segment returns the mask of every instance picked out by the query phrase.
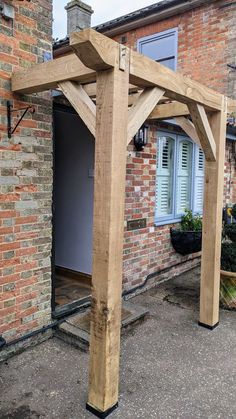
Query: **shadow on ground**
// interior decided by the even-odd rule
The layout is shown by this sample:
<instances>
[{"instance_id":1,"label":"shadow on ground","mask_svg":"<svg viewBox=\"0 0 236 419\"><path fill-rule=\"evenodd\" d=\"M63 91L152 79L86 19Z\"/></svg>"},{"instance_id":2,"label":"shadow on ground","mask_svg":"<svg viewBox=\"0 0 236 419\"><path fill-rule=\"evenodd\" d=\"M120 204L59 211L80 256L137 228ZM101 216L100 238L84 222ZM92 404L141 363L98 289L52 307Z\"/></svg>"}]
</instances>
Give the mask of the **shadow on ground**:
<instances>
[{"instance_id":1,"label":"shadow on ground","mask_svg":"<svg viewBox=\"0 0 236 419\"><path fill-rule=\"evenodd\" d=\"M148 307L151 315L145 322L137 325L122 336L121 376L119 409L112 414L110 418L142 418L146 419L153 418L167 419L172 418L205 418L210 419L221 418L227 419L236 417L236 312L221 311L221 319L220 326L212 332L198 327L199 271L196 269L132 299L130 303ZM53 419L75 419L92 418L93 416L85 410L88 378L87 372L88 362L88 355L54 338L0 365L0 386L1 390L0 419L34 419L38 418Z\"/></svg>"}]
</instances>

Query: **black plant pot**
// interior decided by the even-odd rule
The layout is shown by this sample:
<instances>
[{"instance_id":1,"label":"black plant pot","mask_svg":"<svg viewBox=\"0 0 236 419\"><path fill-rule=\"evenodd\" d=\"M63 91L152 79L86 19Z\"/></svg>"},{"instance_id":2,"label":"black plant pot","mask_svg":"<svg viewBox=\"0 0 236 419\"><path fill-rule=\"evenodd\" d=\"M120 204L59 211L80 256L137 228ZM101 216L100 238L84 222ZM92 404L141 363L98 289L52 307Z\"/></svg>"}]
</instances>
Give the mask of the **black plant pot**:
<instances>
[{"instance_id":1,"label":"black plant pot","mask_svg":"<svg viewBox=\"0 0 236 419\"><path fill-rule=\"evenodd\" d=\"M202 232L188 231L175 230L171 228L170 231L172 244L176 252L180 253L182 255L186 255L194 253L201 251L202 245Z\"/></svg>"}]
</instances>

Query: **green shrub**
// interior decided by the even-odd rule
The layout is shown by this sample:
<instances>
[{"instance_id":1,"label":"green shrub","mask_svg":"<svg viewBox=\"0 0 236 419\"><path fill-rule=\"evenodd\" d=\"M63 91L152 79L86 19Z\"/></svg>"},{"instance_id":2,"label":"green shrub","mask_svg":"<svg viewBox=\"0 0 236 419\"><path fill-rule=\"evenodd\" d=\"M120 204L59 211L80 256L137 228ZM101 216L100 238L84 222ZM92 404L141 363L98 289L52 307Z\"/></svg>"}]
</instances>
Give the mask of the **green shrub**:
<instances>
[{"instance_id":1,"label":"green shrub","mask_svg":"<svg viewBox=\"0 0 236 419\"><path fill-rule=\"evenodd\" d=\"M221 269L225 271L234 272L236 272L236 243L232 243L224 242L226 243L222 243L221 254Z\"/></svg>"},{"instance_id":2,"label":"green shrub","mask_svg":"<svg viewBox=\"0 0 236 419\"><path fill-rule=\"evenodd\" d=\"M232 215L235 220L236 220L236 204L234 204L232 208Z\"/></svg>"},{"instance_id":3,"label":"green shrub","mask_svg":"<svg viewBox=\"0 0 236 419\"><path fill-rule=\"evenodd\" d=\"M200 215L193 215L193 213L191 210L187 210L186 208L185 213L181 218L181 230L184 231L201 231L202 229L202 219Z\"/></svg>"},{"instance_id":4,"label":"green shrub","mask_svg":"<svg viewBox=\"0 0 236 419\"><path fill-rule=\"evenodd\" d=\"M231 223L233 224L226 224L224 227L223 232L223 236L229 239L233 242L236 243L236 223Z\"/></svg>"}]
</instances>

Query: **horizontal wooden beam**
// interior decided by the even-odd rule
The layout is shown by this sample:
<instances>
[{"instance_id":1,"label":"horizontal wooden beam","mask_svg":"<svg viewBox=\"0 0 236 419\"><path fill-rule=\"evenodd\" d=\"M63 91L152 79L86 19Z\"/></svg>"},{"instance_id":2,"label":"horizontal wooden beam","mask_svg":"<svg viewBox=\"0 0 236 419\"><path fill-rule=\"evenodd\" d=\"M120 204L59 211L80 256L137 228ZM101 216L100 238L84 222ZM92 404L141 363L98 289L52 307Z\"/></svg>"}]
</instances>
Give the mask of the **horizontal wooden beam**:
<instances>
[{"instance_id":1,"label":"horizontal wooden beam","mask_svg":"<svg viewBox=\"0 0 236 419\"><path fill-rule=\"evenodd\" d=\"M138 99L130 109L129 112L128 128L127 139L127 146L142 125L147 119L149 115L152 110L163 96L165 91L156 87L157 88L153 88L144 90Z\"/></svg>"},{"instance_id":2,"label":"horizontal wooden beam","mask_svg":"<svg viewBox=\"0 0 236 419\"><path fill-rule=\"evenodd\" d=\"M216 145L210 125L209 121L204 108L198 104L188 104L189 108L190 114L198 135L202 148L205 154L206 160L210 162L216 162Z\"/></svg>"},{"instance_id":3,"label":"horizontal wooden beam","mask_svg":"<svg viewBox=\"0 0 236 419\"><path fill-rule=\"evenodd\" d=\"M153 111L151 113L148 118L148 120L152 120L159 119L159 120L163 119L167 119L181 116L185 116L189 115L189 111L188 106L179 102L171 102L169 103L157 105Z\"/></svg>"},{"instance_id":4,"label":"horizontal wooden beam","mask_svg":"<svg viewBox=\"0 0 236 419\"><path fill-rule=\"evenodd\" d=\"M168 97L186 104L195 102L214 110L220 110L222 102L222 95L180 74L175 72L168 68L130 49L130 82L141 87L156 86L166 91ZM113 40L108 38L92 29L88 29L81 32L72 33L70 40L70 45L83 63L88 67L97 70L104 70L116 66L117 49L119 48L119 44Z\"/></svg>"},{"instance_id":5,"label":"horizontal wooden beam","mask_svg":"<svg viewBox=\"0 0 236 419\"><path fill-rule=\"evenodd\" d=\"M56 89L59 83L65 81L77 81L81 83L88 83L96 81L96 71L86 68L85 66L74 53L57 59L40 64L35 65L27 69L13 73L12 80L12 91L18 93L29 94L37 92L40 92L51 89Z\"/></svg>"},{"instance_id":6,"label":"horizontal wooden beam","mask_svg":"<svg viewBox=\"0 0 236 419\"><path fill-rule=\"evenodd\" d=\"M82 86L74 82L67 81L59 84L59 87L62 91L71 104L92 134L95 138L96 128L96 107L95 105L88 95L84 90Z\"/></svg>"},{"instance_id":7,"label":"horizontal wooden beam","mask_svg":"<svg viewBox=\"0 0 236 419\"><path fill-rule=\"evenodd\" d=\"M166 96L172 99L185 104L192 103L197 103L203 105L209 109L207 110L220 110L222 102L222 95L193 80L178 73L134 51L131 51L130 63L130 82L138 86L145 87L154 85L166 90Z\"/></svg>"},{"instance_id":8,"label":"horizontal wooden beam","mask_svg":"<svg viewBox=\"0 0 236 419\"><path fill-rule=\"evenodd\" d=\"M71 42L76 54L84 61L85 65L73 54L62 57L47 63L39 64L31 68L15 73L12 78L12 88L14 92L31 93L55 88L59 82L70 80L82 83L88 83L96 81L96 72L94 69L105 69L110 68L116 64L117 56L118 43L91 29L89 29L71 36ZM183 103L197 103L203 105L208 110L221 110L222 95L180 74L175 72L152 60L134 51L130 50L130 83L142 88L151 87L158 87L166 91L167 97Z\"/></svg>"}]
</instances>

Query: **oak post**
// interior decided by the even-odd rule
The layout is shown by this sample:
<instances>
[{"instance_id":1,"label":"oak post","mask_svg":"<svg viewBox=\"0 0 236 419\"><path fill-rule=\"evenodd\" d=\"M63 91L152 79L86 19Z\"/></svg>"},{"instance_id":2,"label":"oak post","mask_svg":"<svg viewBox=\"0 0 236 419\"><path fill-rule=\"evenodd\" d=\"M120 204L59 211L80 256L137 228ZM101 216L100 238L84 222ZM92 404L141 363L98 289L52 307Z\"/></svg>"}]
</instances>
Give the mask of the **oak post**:
<instances>
[{"instance_id":1,"label":"oak post","mask_svg":"<svg viewBox=\"0 0 236 419\"><path fill-rule=\"evenodd\" d=\"M222 107L222 111L213 114L210 119L210 123L216 146L216 161L206 161L205 175L204 209L203 224L202 255L201 278L200 309L200 325L212 329L218 325L219 321L219 299L220 277L221 238L222 232L222 219L223 197L225 150L227 114L227 99L224 97L224 103Z\"/></svg>"},{"instance_id":2,"label":"oak post","mask_svg":"<svg viewBox=\"0 0 236 419\"><path fill-rule=\"evenodd\" d=\"M129 69L129 58L128 49L126 53L126 67L124 71L119 69L119 51L117 50L117 63L114 68L103 71L97 72L97 99L96 128L95 167L94 214L93 241L92 301L91 316L90 360L89 375L89 393L87 409L99 414L108 413L117 406L118 398L120 345L121 311L122 273L125 187L128 111Z\"/></svg>"}]
</instances>

